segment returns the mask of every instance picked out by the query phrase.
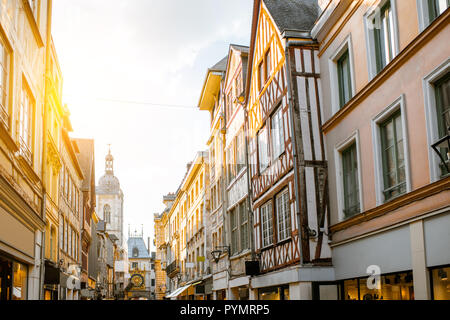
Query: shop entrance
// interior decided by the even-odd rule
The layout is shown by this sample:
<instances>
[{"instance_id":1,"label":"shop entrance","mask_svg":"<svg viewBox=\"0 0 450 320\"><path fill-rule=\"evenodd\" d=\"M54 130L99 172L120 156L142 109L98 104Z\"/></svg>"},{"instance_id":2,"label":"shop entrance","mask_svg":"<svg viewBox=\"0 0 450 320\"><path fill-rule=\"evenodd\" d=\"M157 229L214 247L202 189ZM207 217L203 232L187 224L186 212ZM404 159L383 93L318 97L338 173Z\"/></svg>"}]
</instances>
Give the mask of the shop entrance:
<instances>
[{"instance_id":1,"label":"shop entrance","mask_svg":"<svg viewBox=\"0 0 450 320\"><path fill-rule=\"evenodd\" d=\"M10 300L11 298L12 277L12 273L13 269L12 262L4 259L0 257L0 300Z\"/></svg>"}]
</instances>

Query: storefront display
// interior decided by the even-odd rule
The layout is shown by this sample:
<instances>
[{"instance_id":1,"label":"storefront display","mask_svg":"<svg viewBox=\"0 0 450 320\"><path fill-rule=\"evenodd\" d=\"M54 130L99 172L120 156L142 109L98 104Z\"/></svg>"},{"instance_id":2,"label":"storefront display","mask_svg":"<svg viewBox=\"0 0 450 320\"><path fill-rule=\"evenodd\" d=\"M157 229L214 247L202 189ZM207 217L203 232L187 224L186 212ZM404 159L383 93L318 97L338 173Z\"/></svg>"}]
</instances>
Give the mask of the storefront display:
<instances>
[{"instance_id":1,"label":"storefront display","mask_svg":"<svg viewBox=\"0 0 450 320\"><path fill-rule=\"evenodd\" d=\"M0 257L0 300L27 300L27 266L23 264L6 258Z\"/></svg>"},{"instance_id":2,"label":"storefront display","mask_svg":"<svg viewBox=\"0 0 450 320\"><path fill-rule=\"evenodd\" d=\"M281 286L277 287L272 287L262 288L258 290L259 298L259 300L289 300L289 286Z\"/></svg>"},{"instance_id":3,"label":"storefront display","mask_svg":"<svg viewBox=\"0 0 450 320\"><path fill-rule=\"evenodd\" d=\"M343 283L343 296L345 300L414 300L413 277L411 272L405 272L403 273L399 273L380 276L380 282L376 288L371 288L370 283L368 285L368 277L356 279L345 280Z\"/></svg>"},{"instance_id":4,"label":"storefront display","mask_svg":"<svg viewBox=\"0 0 450 320\"><path fill-rule=\"evenodd\" d=\"M435 268L431 270L431 277L433 292L433 300L450 300L450 283L449 279L450 271L450 266L446 266L448 267L443 267Z\"/></svg>"}]
</instances>

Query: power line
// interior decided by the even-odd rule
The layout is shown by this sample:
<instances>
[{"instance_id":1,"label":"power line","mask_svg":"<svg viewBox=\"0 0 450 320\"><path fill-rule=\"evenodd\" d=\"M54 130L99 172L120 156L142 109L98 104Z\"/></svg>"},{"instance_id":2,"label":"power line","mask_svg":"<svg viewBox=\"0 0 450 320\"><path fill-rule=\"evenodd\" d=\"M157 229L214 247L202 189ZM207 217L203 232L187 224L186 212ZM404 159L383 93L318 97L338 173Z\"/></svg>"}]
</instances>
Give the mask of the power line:
<instances>
[{"instance_id":1,"label":"power line","mask_svg":"<svg viewBox=\"0 0 450 320\"><path fill-rule=\"evenodd\" d=\"M188 109L193 110L198 108L196 107L185 105L181 105L165 104L150 102L141 101L125 100L108 98L92 97L83 97L87 99L102 101L118 103L126 104L145 105L158 107L175 108L176 108ZM73 95L67 94L64 96L75 97L74 95Z\"/></svg>"}]
</instances>

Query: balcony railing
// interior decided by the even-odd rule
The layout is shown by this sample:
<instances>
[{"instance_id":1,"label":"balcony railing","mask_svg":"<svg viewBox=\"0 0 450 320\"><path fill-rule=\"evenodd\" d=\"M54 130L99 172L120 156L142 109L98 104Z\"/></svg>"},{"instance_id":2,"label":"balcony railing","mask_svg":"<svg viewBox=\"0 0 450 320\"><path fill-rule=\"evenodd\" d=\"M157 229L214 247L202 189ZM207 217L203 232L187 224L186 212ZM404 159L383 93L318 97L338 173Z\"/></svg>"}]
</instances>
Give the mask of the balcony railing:
<instances>
[{"instance_id":1,"label":"balcony railing","mask_svg":"<svg viewBox=\"0 0 450 320\"><path fill-rule=\"evenodd\" d=\"M179 262L180 261L176 260L174 261L166 267L166 274L170 277L178 273L179 269Z\"/></svg>"},{"instance_id":2,"label":"balcony railing","mask_svg":"<svg viewBox=\"0 0 450 320\"><path fill-rule=\"evenodd\" d=\"M32 154L31 150L22 137L19 138L20 150L20 155L25 159L31 164L32 162Z\"/></svg>"}]
</instances>

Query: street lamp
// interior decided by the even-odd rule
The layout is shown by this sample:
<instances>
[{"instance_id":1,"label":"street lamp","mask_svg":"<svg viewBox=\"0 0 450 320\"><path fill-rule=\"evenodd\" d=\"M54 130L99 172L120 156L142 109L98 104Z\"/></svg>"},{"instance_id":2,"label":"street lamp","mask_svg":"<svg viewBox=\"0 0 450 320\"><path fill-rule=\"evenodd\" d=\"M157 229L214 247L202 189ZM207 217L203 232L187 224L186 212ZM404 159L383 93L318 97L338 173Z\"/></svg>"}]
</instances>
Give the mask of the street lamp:
<instances>
[{"instance_id":1,"label":"street lamp","mask_svg":"<svg viewBox=\"0 0 450 320\"><path fill-rule=\"evenodd\" d=\"M215 248L216 249L212 251L211 254L215 262L218 263L219 260L222 253L227 252L229 255L230 251L230 246L219 246Z\"/></svg>"},{"instance_id":2,"label":"street lamp","mask_svg":"<svg viewBox=\"0 0 450 320\"><path fill-rule=\"evenodd\" d=\"M449 161L450 159L450 126L448 129L448 134L440 139L431 146L436 153L437 153L441 161L444 168L446 168L446 173L450 173ZM447 159L444 159L446 155Z\"/></svg>"}]
</instances>

